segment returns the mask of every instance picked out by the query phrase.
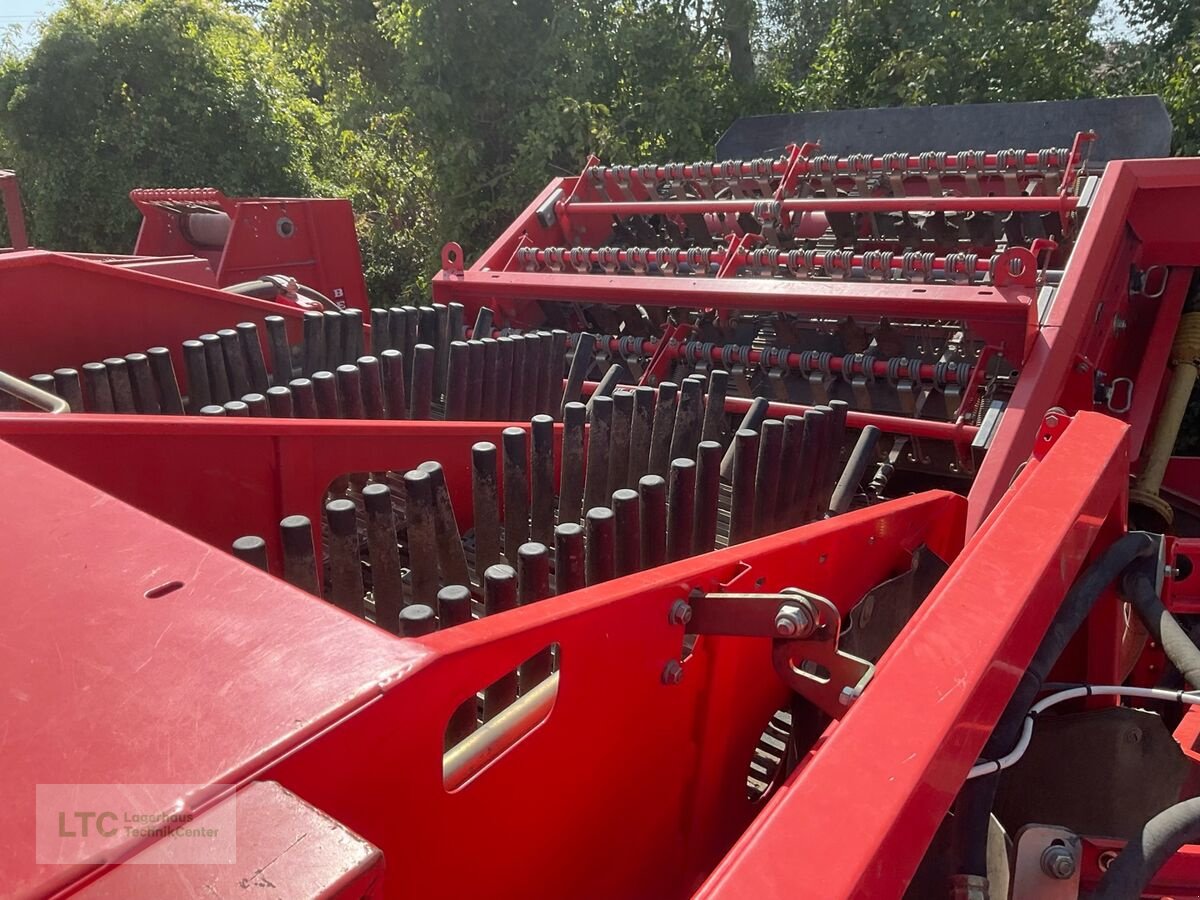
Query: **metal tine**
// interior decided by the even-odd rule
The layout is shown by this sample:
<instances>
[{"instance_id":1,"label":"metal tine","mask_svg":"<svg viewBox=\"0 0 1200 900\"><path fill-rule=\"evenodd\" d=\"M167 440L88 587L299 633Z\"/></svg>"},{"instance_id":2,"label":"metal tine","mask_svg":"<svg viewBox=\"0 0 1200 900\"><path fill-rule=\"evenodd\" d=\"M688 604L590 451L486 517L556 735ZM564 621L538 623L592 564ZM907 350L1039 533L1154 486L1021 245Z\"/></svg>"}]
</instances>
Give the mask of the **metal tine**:
<instances>
[{"instance_id":1,"label":"metal tine","mask_svg":"<svg viewBox=\"0 0 1200 900\"><path fill-rule=\"evenodd\" d=\"M265 395L257 393L250 393L243 396L240 401L243 404L248 408L249 414L252 417L266 418L271 416L269 405Z\"/></svg>"},{"instance_id":2,"label":"metal tine","mask_svg":"<svg viewBox=\"0 0 1200 900\"><path fill-rule=\"evenodd\" d=\"M608 460L609 469L608 494L628 485L628 481L632 418L634 403L633 393L623 391L612 395L613 407L612 422L610 428L610 444Z\"/></svg>"},{"instance_id":3,"label":"metal tine","mask_svg":"<svg viewBox=\"0 0 1200 900\"><path fill-rule=\"evenodd\" d=\"M555 592L559 595L581 589L585 586L585 561L583 528L576 522L567 522L557 526L555 530Z\"/></svg>"},{"instance_id":4,"label":"metal tine","mask_svg":"<svg viewBox=\"0 0 1200 900\"><path fill-rule=\"evenodd\" d=\"M320 371L312 374L311 381L316 401L317 414L321 418L340 418L341 412L337 394L337 383L334 373L327 371Z\"/></svg>"},{"instance_id":5,"label":"metal tine","mask_svg":"<svg viewBox=\"0 0 1200 900\"><path fill-rule=\"evenodd\" d=\"M549 546L553 541L553 531L555 524L554 435L554 420L549 415L542 414L533 416L531 423L530 481L531 485L531 540Z\"/></svg>"},{"instance_id":6,"label":"metal tine","mask_svg":"<svg viewBox=\"0 0 1200 900\"><path fill-rule=\"evenodd\" d=\"M692 552L694 519L695 513L696 464L691 458L675 458L671 464L668 486L667 525L667 561L674 561L688 557Z\"/></svg>"},{"instance_id":7,"label":"metal tine","mask_svg":"<svg viewBox=\"0 0 1200 900\"><path fill-rule=\"evenodd\" d=\"M447 316L448 342L461 341L466 341L465 326L465 307L460 302L452 302L447 305Z\"/></svg>"},{"instance_id":8,"label":"metal tine","mask_svg":"<svg viewBox=\"0 0 1200 900\"><path fill-rule=\"evenodd\" d=\"M723 450L720 442L704 440L697 445L692 553L696 555L712 551L716 545L720 495L720 466Z\"/></svg>"},{"instance_id":9,"label":"metal tine","mask_svg":"<svg viewBox=\"0 0 1200 900\"><path fill-rule=\"evenodd\" d=\"M615 514L607 507L599 506L588 509L585 518L585 579L588 587L611 579L614 574L615 552Z\"/></svg>"},{"instance_id":10,"label":"metal tine","mask_svg":"<svg viewBox=\"0 0 1200 900\"><path fill-rule=\"evenodd\" d=\"M406 542L410 572L411 594L410 602L436 606L439 583L438 575L439 565L432 480L428 472L417 469L406 472L403 477L406 500Z\"/></svg>"},{"instance_id":11,"label":"metal tine","mask_svg":"<svg viewBox=\"0 0 1200 900\"><path fill-rule=\"evenodd\" d=\"M807 522L806 513L811 496L814 478L814 461L820 439L820 432L823 427L824 414L815 409L805 410L803 417L803 436L798 457L791 471L793 484L787 522L788 526L793 527Z\"/></svg>"},{"instance_id":12,"label":"metal tine","mask_svg":"<svg viewBox=\"0 0 1200 900\"><path fill-rule=\"evenodd\" d=\"M496 339L490 338L485 338L480 341L483 345L482 384L480 394L480 402L479 419L492 422L498 418L496 410L497 404L497 393L499 376L498 368L499 345Z\"/></svg>"},{"instance_id":13,"label":"metal tine","mask_svg":"<svg viewBox=\"0 0 1200 900\"><path fill-rule=\"evenodd\" d=\"M409 305L402 308L407 312L404 322L405 328L405 336L404 345L400 348L411 364L415 348L420 341L421 313L420 309L415 306ZM407 373L411 380L411 371Z\"/></svg>"},{"instance_id":14,"label":"metal tine","mask_svg":"<svg viewBox=\"0 0 1200 900\"><path fill-rule=\"evenodd\" d=\"M491 337L494 315L493 310L485 306L481 306L478 311L472 328L471 337L476 340L481 340Z\"/></svg>"},{"instance_id":15,"label":"metal tine","mask_svg":"<svg viewBox=\"0 0 1200 900\"><path fill-rule=\"evenodd\" d=\"M543 542L528 542L519 547L517 556L518 602L522 607L540 601L550 596L550 551ZM522 694L544 680L551 674L553 661L551 648L547 646L519 667L519 687Z\"/></svg>"},{"instance_id":16,"label":"metal tine","mask_svg":"<svg viewBox=\"0 0 1200 900\"><path fill-rule=\"evenodd\" d=\"M766 419L761 426L755 489L755 513L754 536L759 537L777 530L777 513L783 457L784 422L776 419Z\"/></svg>"},{"instance_id":17,"label":"metal tine","mask_svg":"<svg viewBox=\"0 0 1200 900\"><path fill-rule=\"evenodd\" d=\"M286 320L281 316L268 316L263 319L266 328L271 359L271 381L274 386L285 386L294 376L293 361L286 328ZM306 327L308 320L304 319Z\"/></svg>"},{"instance_id":18,"label":"metal tine","mask_svg":"<svg viewBox=\"0 0 1200 900\"><path fill-rule=\"evenodd\" d=\"M455 516L442 465L434 460L420 463L418 469L429 474L434 503L435 523L438 545L438 557L443 583L469 584L469 574L465 552Z\"/></svg>"},{"instance_id":19,"label":"metal tine","mask_svg":"<svg viewBox=\"0 0 1200 900\"><path fill-rule=\"evenodd\" d=\"M832 411L831 417L828 453L822 475L820 500L814 512L815 517L821 517L828 509L835 486L846 438L846 421L849 405L845 400L831 400L829 406Z\"/></svg>"},{"instance_id":20,"label":"metal tine","mask_svg":"<svg viewBox=\"0 0 1200 900\"><path fill-rule=\"evenodd\" d=\"M325 318L323 313L313 310L304 313L303 321L302 354L302 368L301 375L306 377L315 372L326 368L325 329Z\"/></svg>"},{"instance_id":21,"label":"metal tine","mask_svg":"<svg viewBox=\"0 0 1200 900\"><path fill-rule=\"evenodd\" d=\"M590 407L593 401L601 397L609 397L613 396L616 386L626 382L631 376L623 363L614 363L604 374L589 399L588 406Z\"/></svg>"},{"instance_id":22,"label":"metal tine","mask_svg":"<svg viewBox=\"0 0 1200 900\"><path fill-rule=\"evenodd\" d=\"M384 350L393 348L390 321L390 314L388 308L374 307L370 309L371 329L371 354L378 357Z\"/></svg>"},{"instance_id":23,"label":"metal tine","mask_svg":"<svg viewBox=\"0 0 1200 900\"><path fill-rule=\"evenodd\" d=\"M249 381L253 392L260 393L265 393L269 386L268 376L257 325L252 322L243 322L236 325L235 329L240 341L243 355L247 366Z\"/></svg>"},{"instance_id":24,"label":"metal tine","mask_svg":"<svg viewBox=\"0 0 1200 900\"><path fill-rule=\"evenodd\" d=\"M344 348L343 327L343 321L340 311L327 310L323 312L324 322L324 363L322 368L327 371L334 371L343 361L342 353Z\"/></svg>"},{"instance_id":25,"label":"metal tine","mask_svg":"<svg viewBox=\"0 0 1200 900\"><path fill-rule=\"evenodd\" d=\"M250 408L246 403L240 400L230 400L222 406L227 417L250 417Z\"/></svg>"},{"instance_id":26,"label":"metal tine","mask_svg":"<svg viewBox=\"0 0 1200 900\"><path fill-rule=\"evenodd\" d=\"M432 633L437 630L437 620L435 611L431 606L420 604L414 604L403 608L399 614L400 636L408 638L413 638L422 636Z\"/></svg>"},{"instance_id":27,"label":"metal tine","mask_svg":"<svg viewBox=\"0 0 1200 900\"><path fill-rule=\"evenodd\" d=\"M821 506L822 492L822 479L827 468L833 440L832 432L834 424L833 411L829 406L819 406L805 414L806 422L806 444L810 443L810 433L812 446L809 452L809 466L804 473L807 491L803 508L802 521L806 523L814 520L827 506ZM809 412L819 413L819 418L810 419Z\"/></svg>"},{"instance_id":28,"label":"metal tine","mask_svg":"<svg viewBox=\"0 0 1200 900\"><path fill-rule=\"evenodd\" d=\"M357 528L356 506L350 499L336 499L326 503L325 510L329 533L328 550L330 570L330 600L341 609L360 617L365 617L365 594Z\"/></svg>"},{"instance_id":29,"label":"metal tine","mask_svg":"<svg viewBox=\"0 0 1200 900\"><path fill-rule=\"evenodd\" d=\"M550 333L547 343L547 373L548 385L547 402L548 412L560 421L563 414L563 397L564 389L563 374L565 349L568 333L561 329L554 329Z\"/></svg>"},{"instance_id":30,"label":"metal tine","mask_svg":"<svg viewBox=\"0 0 1200 900\"><path fill-rule=\"evenodd\" d=\"M56 385L53 376L44 373L33 375L25 379L28 383L42 390L52 394L57 395Z\"/></svg>"},{"instance_id":31,"label":"metal tine","mask_svg":"<svg viewBox=\"0 0 1200 900\"><path fill-rule=\"evenodd\" d=\"M588 332L583 332L578 335L565 386L563 391L562 404L581 400L583 385L592 366L594 359L596 336Z\"/></svg>"},{"instance_id":32,"label":"metal tine","mask_svg":"<svg viewBox=\"0 0 1200 900\"><path fill-rule=\"evenodd\" d=\"M511 420L526 420L530 417L527 391L527 352L525 336L518 334L510 335L512 350L511 382L507 407L507 418ZM504 398L500 396L500 401L503 406Z\"/></svg>"},{"instance_id":33,"label":"metal tine","mask_svg":"<svg viewBox=\"0 0 1200 900\"><path fill-rule=\"evenodd\" d=\"M641 566L641 534L639 508L639 496L637 491L627 488L622 488L615 491L612 496L612 507L615 517L615 560L614 564L615 576L620 577L638 571Z\"/></svg>"},{"instance_id":34,"label":"metal tine","mask_svg":"<svg viewBox=\"0 0 1200 900\"><path fill-rule=\"evenodd\" d=\"M125 356L125 360L133 389L135 405L138 411L144 414L158 415L161 411L157 386L150 368L149 358L146 354L138 353L132 353Z\"/></svg>"},{"instance_id":35,"label":"metal tine","mask_svg":"<svg viewBox=\"0 0 1200 900\"><path fill-rule=\"evenodd\" d=\"M497 448L492 442L480 442L472 445L472 496L474 515L475 553L475 570L478 577L488 567L502 561L501 550L499 501L497 469Z\"/></svg>"},{"instance_id":36,"label":"metal tine","mask_svg":"<svg viewBox=\"0 0 1200 900\"><path fill-rule=\"evenodd\" d=\"M485 357L485 346L481 340L473 339L467 342L468 349L467 356L466 410L464 418L477 422L481 417L483 394Z\"/></svg>"},{"instance_id":37,"label":"metal tine","mask_svg":"<svg viewBox=\"0 0 1200 900\"><path fill-rule=\"evenodd\" d=\"M755 483L759 438L758 432L747 429L739 429L735 434L731 447L733 454L729 541L729 545L740 543L752 538L754 534L755 492Z\"/></svg>"},{"instance_id":38,"label":"metal tine","mask_svg":"<svg viewBox=\"0 0 1200 900\"><path fill-rule=\"evenodd\" d=\"M405 354L411 352L411 347L406 343L408 307L394 306L388 309L389 340L387 349L393 349ZM376 355L382 356L383 350L379 350Z\"/></svg>"},{"instance_id":39,"label":"metal tine","mask_svg":"<svg viewBox=\"0 0 1200 900\"><path fill-rule=\"evenodd\" d=\"M199 410L199 414L203 416L226 416L226 411L223 405L210 404L203 407Z\"/></svg>"},{"instance_id":40,"label":"metal tine","mask_svg":"<svg viewBox=\"0 0 1200 900\"><path fill-rule=\"evenodd\" d=\"M400 350L391 349L382 351L381 358L382 372L388 417L392 419L407 419L409 414L406 387L404 356Z\"/></svg>"},{"instance_id":41,"label":"metal tine","mask_svg":"<svg viewBox=\"0 0 1200 900\"><path fill-rule=\"evenodd\" d=\"M434 379L433 384L436 397L445 394L446 376L450 343L453 338L450 334L449 328L448 307L441 303L435 303L431 305L435 313L434 327L435 331L434 338L435 356Z\"/></svg>"},{"instance_id":42,"label":"metal tine","mask_svg":"<svg viewBox=\"0 0 1200 900\"><path fill-rule=\"evenodd\" d=\"M98 413L112 413L114 409L114 402L106 368L103 363L89 362L82 365L82 376L83 394L86 408L89 412Z\"/></svg>"},{"instance_id":43,"label":"metal tine","mask_svg":"<svg viewBox=\"0 0 1200 900\"><path fill-rule=\"evenodd\" d=\"M170 415L182 415L185 410L169 349L162 347L151 347L146 352L155 381L157 385L161 412Z\"/></svg>"},{"instance_id":44,"label":"metal tine","mask_svg":"<svg viewBox=\"0 0 1200 900\"><path fill-rule=\"evenodd\" d=\"M213 399L211 393L207 365L207 356L204 344L198 340L186 340L182 345L188 385L188 411L193 415L198 414L201 408L211 404Z\"/></svg>"},{"instance_id":45,"label":"metal tine","mask_svg":"<svg viewBox=\"0 0 1200 900\"><path fill-rule=\"evenodd\" d=\"M465 419L468 401L468 385L469 347L465 341L452 341L449 347L445 382L444 419L448 421L461 421Z\"/></svg>"},{"instance_id":46,"label":"metal tine","mask_svg":"<svg viewBox=\"0 0 1200 900\"><path fill-rule=\"evenodd\" d=\"M362 356L357 359L356 364L358 369L362 402L365 416L370 419L381 420L387 417L384 395L380 360L374 356Z\"/></svg>"},{"instance_id":47,"label":"metal tine","mask_svg":"<svg viewBox=\"0 0 1200 900\"><path fill-rule=\"evenodd\" d=\"M707 394L701 438L704 441L715 441L723 445L726 424L725 409L729 372L722 370L714 370L709 373Z\"/></svg>"},{"instance_id":48,"label":"metal tine","mask_svg":"<svg viewBox=\"0 0 1200 900\"><path fill-rule=\"evenodd\" d=\"M413 370L411 382L411 418L415 420L426 420L431 418L434 386L435 349L429 344L417 344L414 349Z\"/></svg>"},{"instance_id":49,"label":"metal tine","mask_svg":"<svg viewBox=\"0 0 1200 900\"><path fill-rule=\"evenodd\" d=\"M113 401L114 410L118 413L134 413L138 411L134 398L133 389L127 363L124 358L116 357L111 357L103 360L103 364L106 369Z\"/></svg>"},{"instance_id":50,"label":"metal tine","mask_svg":"<svg viewBox=\"0 0 1200 900\"><path fill-rule=\"evenodd\" d=\"M249 535L241 537L233 541L231 549L235 557L263 571L269 571L267 547L266 541L260 536Z\"/></svg>"},{"instance_id":51,"label":"metal tine","mask_svg":"<svg viewBox=\"0 0 1200 900\"><path fill-rule=\"evenodd\" d=\"M439 629L443 630L471 621L471 591L466 585L447 585L440 590L437 596ZM451 717L446 729L444 746L447 750L461 741L477 727L477 698L473 695L457 707Z\"/></svg>"},{"instance_id":52,"label":"metal tine","mask_svg":"<svg viewBox=\"0 0 1200 900\"><path fill-rule=\"evenodd\" d=\"M515 570L507 565L493 565L484 571L484 615L491 616L517 607L517 580ZM484 689L483 710L483 721L489 721L515 701L518 695L518 675L515 669Z\"/></svg>"},{"instance_id":53,"label":"metal tine","mask_svg":"<svg viewBox=\"0 0 1200 900\"><path fill-rule=\"evenodd\" d=\"M314 419L319 417L315 394L315 390L312 380L308 378L297 378L288 383L291 392L296 416L305 419Z\"/></svg>"},{"instance_id":54,"label":"metal tine","mask_svg":"<svg viewBox=\"0 0 1200 900\"><path fill-rule=\"evenodd\" d=\"M341 413L343 417L353 419L361 419L366 418L362 395L361 378L358 366L351 364L343 364L338 367L335 374L337 394L340 401Z\"/></svg>"},{"instance_id":55,"label":"metal tine","mask_svg":"<svg viewBox=\"0 0 1200 900\"><path fill-rule=\"evenodd\" d=\"M835 488L828 510L830 516L839 515L849 509L867 468L873 459L881 430L872 425L867 425L861 432Z\"/></svg>"},{"instance_id":56,"label":"metal tine","mask_svg":"<svg viewBox=\"0 0 1200 900\"><path fill-rule=\"evenodd\" d=\"M663 477L651 474L643 477L638 485L641 532L641 552L642 568L647 569L662 565L666 558L667 514L667 482Z\"/></svg>"},{"instance_id":57,"label":"metal tine","mask_svg":"<svg viewBox=\"0 0 1200 900\"><path fill-rule=\"evenodd\" d=\"M540 332L535 332L526 336L526 369L525 390L529 415L543 414L547 411L546 407L545 348Z\"/></svg>"},{"instance_id":58,"label":"metal tine","mask_svg":"<svg viewBox=\"0 0 1200 900\"><path fill-rule=\"evenodd\" d=\"M514 363L515 344L513 338L508 335L497 339L497 352L496 381L493 398L494 402L494 419L505 421L510 420L510 408L512 401L512 390L515 383Z\"/></svg>"},{"instance_id":59,"label":"metal tine","mask_svg":"<svg viewBox=\"0 0 1200 900\"><path fill-rule=\"evenodd\" d=\"M754 399L744 416L737 430L739 432L745 430L757 432L765 419L769 408L769 401L765 398L759 397ZM735 449L731 443L722 460L721 475L722 479L727 481L732 478L734 462Z\"/></svg>"},{"instance_id":60,"label":"metal tine","mask_svg":"<svg viewBox=\"0 0 1200 900\"><path fill-rule=\"evenodd\" d=\"M700 376L689 376L681 382L670 446L670 459L691 458L697 445L701 439L704 413L703 380Z\"/></svg>"},{"instance_id":61,"label":"metal tine","mask_svg":"<svg viewBox=\"0 0 1200 900\"><path fill-rule=\"evenodd\" d=\"M382 483L370 483L363 487L362 494L366 519L366 532L376 624L394 634L399 633L399 614L404 605L402 573L397 542L396 526L389 485Z\"/></svg>"},{"instance_id":62,"label":"metal tine","mask_svg":"<svg viewBox=\"0 0 1200 900\"><path fill-rule=\"evenodd\" d=\"M296 415L291 391L287 386L277 385L268 389L266 396L271 416L277 418L292 418Z\"/></svg>"},{"instance_id":63,"label":"metal tine","mask_svg":"<svg viewBox=\"0 0 1200 900\"><path fill-rule=\"evenodd\" d=\"M504 544L506 560L515 562L518 548L529 540L529 476L526 434L524 429L517 427L504 428L502 435L504 511Z\"/></svg>"},{"instance_id":64,"label":"metal tine","mask_svg":"<svg viewBox=\"0 0 1200 900\"><path fill-rule=\"evenodd\" d=\"M588 444L584 488L584 510L600 506L609 495L608 490L609 453L613 412L613 400L608 397L596 398L589 412Z\"/></svg>"},{"instance_id":65,"label":"metal tine","mask_svg":"<svg viewBox=\"0 0 1200 900\"><path fill-rule=\"evenodd\" d=\"M425 305L418 308L418 333L417 338L419 342L434 346L438 340L437 325L437 311L433 305Z\"/></svg>"},{"instance_id":66,"label":"metal tine","mask_svg":"<svg viewBox=\"0 0 1200 900\"><path fill-rule=\"evenodd\" d=\"M230 390L233 398L239 397L251 392L252 388L242 344L237 331L233 329L225 328L217 332L225 365Z\"/></svg>"},{"instance_id":67,"label":"metal tine","mask_svg":"<svg viewBox=\"0 0 1200 900\"><path fill-rule=\"evenodd\" d=\"M67 401L72 412L80 413L84 411L82 388L78 371L70 368L58 368L51 374L55 384L55 393Z\"/></svg>"},{"instance_id":68,"label":"metal tine","mask_svg":"<svg viewBox=\"0 0 1200 900\"><path fill-rule=\"evenodd\" d=\"M577 523L582 519L584 486L584 447L586 408L583 403L573 402L565 404L561 454L558 517L558 524L572 522Z\"/></svg>"},{"instance_id":69,"label":"metal tine","mask_svg":"<svg viewBox=\"0 0 1200 900\"><path fill-rule=\"evenodd\" d=\"M318 597L323 596L317 573L312 524L307 517L299 515L285 517L280 523L283 566L283 579L289 583Z\"/></svg>"},{"instance_id":70,"label":"metal tine","mask_svg":"<svg viewBox=\"0 0 1200 900\"><path fill-rule=\"evenodd\" d=\"M670 460L670 451L676 413L676 398L679 388L675 382L664 381L659 384L652 431L648 473L665 477Z\"/></svg>"},{"instance_id":71,"label":"metal tine","mask_svg":"<svg viewBox=\"0 0 1200 900\"><path fill-rule=\"evenodd\" d=\"M649 469L649 460L655 408L656 393L654 389L648 386L639 386L633 390L634 406L631 422L627 482L636 485Z\"/></svg>"},{"instance_id":72,"label":"metal tine","mask_svg":"<svg viewBox=\"0 0 1200 900\"><path fill-rule=\"evenodd\" d=\"M364 344L363 315L361 310L354 308L341 309L342 350L340 355L342 363L349 363L363 355L365 351Z\"/></svg>"},{"instance_id":73,"label":"metal tine","mask_svg":"<svg viewBox=\"0 0 1200 900\"><path fill-rule=\"evenodd\" d=\"M224 356L221 339L218 335L209 333L198 336L203 347L205 362L207 369L210 399L213 404L222 404L229 401L232 397Z\"/></svg>"},{"instance_id":74,"label":"metal tine","mask_svg":"<svg viewBox=\"0 0 1200 900\"><path fill-rule=\"evenodd\" d=\"M799 415L788 415L783 418L783 438L780 486L776 506L776 530L786 529L794 524L795 499L802 476L801 460L804 443L804 417Z\"/></svg>"}]
</instances>

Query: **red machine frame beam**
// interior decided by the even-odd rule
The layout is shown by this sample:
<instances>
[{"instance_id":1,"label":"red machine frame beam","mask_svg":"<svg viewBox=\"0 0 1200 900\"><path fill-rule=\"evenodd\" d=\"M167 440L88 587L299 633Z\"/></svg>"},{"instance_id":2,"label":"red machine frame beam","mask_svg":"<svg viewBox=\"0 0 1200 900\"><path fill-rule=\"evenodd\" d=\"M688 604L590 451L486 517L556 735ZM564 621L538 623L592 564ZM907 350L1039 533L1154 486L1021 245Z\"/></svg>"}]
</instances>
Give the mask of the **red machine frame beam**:
<instances>
[{"instance_id":1,"label":"red machine frame beam","mask_svg":"<svg viewBox=\"0 0 1200 900\"><path fill-rule=\"evenodd\" d=\"M1068 425L1044 459L1031 461L1001 505L976 534L880 662L874 680L813 757L788 780L695 897L699 898L822 896L828 898L900 896L1040 642L1062 598L1102 533L1115 537L1123 525L1128 467L1127 426L1109 417L1084 412ZM1038 530L1038 541L1029 540L1031 527Z\"/></svg>"}]
</instances>

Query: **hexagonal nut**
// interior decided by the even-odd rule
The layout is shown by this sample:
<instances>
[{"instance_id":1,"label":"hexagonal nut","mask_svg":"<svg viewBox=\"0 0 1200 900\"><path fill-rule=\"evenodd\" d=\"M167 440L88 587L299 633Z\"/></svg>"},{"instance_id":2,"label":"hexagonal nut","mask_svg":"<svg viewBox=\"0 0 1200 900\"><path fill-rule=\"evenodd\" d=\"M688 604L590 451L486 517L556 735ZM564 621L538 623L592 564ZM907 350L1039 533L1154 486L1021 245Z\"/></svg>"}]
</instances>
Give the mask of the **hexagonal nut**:
<instances>
[{"instance_id":1,"label":"hexagonal nut","mask_svg":"<svg viewBox=\"0 0 1200 900\"><path fill-rule=\"evenodd\" d=\"M788 638L805 638L812 634L816 626L816 621L812 611L806 604L796 603L785 603L779 607L775 620L775 629L778 636Z\"/></svg>"},{"instance_id":2,"label":"hexagonal nut","mask_svg":"<svg viewBox=\"0 0 1200 900\"><path fill-rule=\"evenodd\" d=\"M668 622L672 625L687 625L692 619L693 615L693 611L689 604L683 600L675 600L670 607L668 614Z\"/></svg>"},{"instance_id":3,"label":"hexagonal nut","mask_svg":"<svg viewBox=\"0 0 1200 900\"><path fill-rule=\"evenodd\" d=\"M661 680L664 685L673 686L678 685L682 680L684 672L682 665L678 660L670 660L665 665L661 675Z\"/></svg>"},{"instance_id":4,"label":"hexagonal nut","mask_svg":"<svg viewBox=\"0 0 1200 900\"><path fill-rule=\"evenodd\" d=\"M1063 880L1072 878L1076 871L1076 861L1074 855L1067 847L1060 845L1053 845L1046 848L1043 852L1040 860L1041 868L1046 875L1054 879Z\"/></svg>"}]
</instances>

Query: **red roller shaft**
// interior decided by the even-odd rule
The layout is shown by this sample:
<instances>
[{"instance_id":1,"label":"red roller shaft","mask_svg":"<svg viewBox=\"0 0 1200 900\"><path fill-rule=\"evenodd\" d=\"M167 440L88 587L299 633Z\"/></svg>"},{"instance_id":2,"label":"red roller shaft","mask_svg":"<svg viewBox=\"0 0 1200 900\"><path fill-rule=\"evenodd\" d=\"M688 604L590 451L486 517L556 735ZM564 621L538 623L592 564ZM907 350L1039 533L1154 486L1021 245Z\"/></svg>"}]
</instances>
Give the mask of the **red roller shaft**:
<instances>
[{"instance_id":1,"label":"red roller shaft","mask_svg":"<svg viewBox=\"0 0 1200 900\"><path fill-rule=\"evenodd\" d=\"M1069 212L1077 206L1077 198L1072 196L918 197L865 197L788 199L779 202L783 211L795 213L814 212L856 212L873 213L906 212ZM667 214L752 213L756 205L765 201L753 199L733 199L729 200L563 201L566 212L572 215L644 215Z\"/></svg>"}]
</instances>

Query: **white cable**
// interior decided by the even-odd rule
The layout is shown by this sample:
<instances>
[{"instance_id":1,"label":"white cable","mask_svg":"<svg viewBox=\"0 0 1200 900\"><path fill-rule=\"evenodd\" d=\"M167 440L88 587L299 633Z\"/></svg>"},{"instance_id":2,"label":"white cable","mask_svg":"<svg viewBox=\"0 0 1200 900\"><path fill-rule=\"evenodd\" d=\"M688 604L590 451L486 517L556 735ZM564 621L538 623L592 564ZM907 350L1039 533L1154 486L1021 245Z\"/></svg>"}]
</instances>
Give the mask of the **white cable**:
<instances>
[{"instance_id":1,"label":"white cable","mask_svg":"<svg viewBox=\"0 0 1200 900\"><path fill-rule=\"evenodd\" d=\"M1165 689L1132 687L1117 685L1082 685L1051 694L1034 704L1024 720L1021 734L1013 750L999 759L978 762L970 770L967 776L968 780L995 773L1012 766L1023 756L1030 743L1035 719L1045 709L1068 700L1091 696L1120 696L1173 701L1191 705L1200 704L1200 691L1174 691Z\"/></svg>"}]
</instances>

